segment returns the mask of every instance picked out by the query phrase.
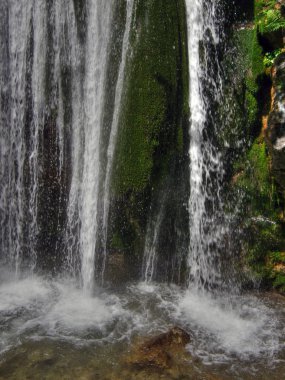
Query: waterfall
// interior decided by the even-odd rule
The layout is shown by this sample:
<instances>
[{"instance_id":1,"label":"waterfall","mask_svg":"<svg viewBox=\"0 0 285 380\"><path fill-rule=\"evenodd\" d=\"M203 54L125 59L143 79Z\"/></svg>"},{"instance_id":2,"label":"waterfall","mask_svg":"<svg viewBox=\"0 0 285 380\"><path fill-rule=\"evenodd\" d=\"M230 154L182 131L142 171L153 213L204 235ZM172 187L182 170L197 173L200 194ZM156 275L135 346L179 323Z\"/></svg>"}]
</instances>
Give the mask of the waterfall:
<instances>
[{"instance_id":1,"label":"waterfall","mask_svg":"<svg viewBox=\"0 0 285 380\"><path fill-rule=\"evenodd\" d=\"M134 0L126 1L126 19L115 92L113 101L114 107L107 154L108 160L105 168L101 158L102 152L105 105L108 89L106 84L111 46L111 38L116 6L113 0L88 0L79 4L72 0L55 1L35 0L28 1L3 1L0 6L1 22L0 44L1 48L0 67L1 96L0 101L0 181L1 258L10 263L18 274L21 268L27 267L32 271L37 265L54 271L58 261L64 264L64 269L81 278L83 288L87 293L93 288L95 278L100 228L100 220L102 220L106 246L112 165L118 127ZM100 215L100 186L104 187L104 216Z\"/></svg>"},{"instance_id":2,"label":"waterfall","mask_svg":"<svg viewBox=\"0 0 285 380\"><path fill-rule=\"evenodd\" d=\"M45 78L44 71L46 49L45 32L46 28L45 11L45 1L39 1L26 3L22 1L13 0L1 3L0 10L2 23L0 37L1 54L0 61L1 105L0 132L0 153L1 157L0 180L0 209L1 231L1 252L4 258L14 265L16 274L18 275L21 263L29 257L30 267L34 267L36 262L37 210L38 181L39 169L38 161L40 132L42 127L44 110L44 82Z\"/></svg>"},{"instance_id":3,"label":"waterfall","mask_svg":"<svg viewBox=\"0 0 285 380\"><path fill-rule=\"evenodd\" d=\"M99 153L104 101L108 45L111 30L112 10L112 1L89 1L88 6L88 16L85 59L85 77L82 86L82 109L75 117L80 125L73 129L72 152L72 171L71 188L69 196L68 213L69 230L74 231L78 225L78 234L77 241L79 253L81 257L81 273L84 290L89 290L93 287L95 268L95 257L98 229L98 203L100 172L100 158Z\"/></svg>"},{"instance_id":4,"label":"waterfall","mask_svg":"<svg viewBox=\"0 0 285 380\"><path fill-rule=\"evenodd\" d=\"M161 231L164 216L165 212L165 195L163 195L160 207L158 213L154 217L149 220L147 228L146 235L144 250L143 258L142 271L142 279L147 283L151 283L154 279L155 274L157 265L158 257L158 247L159 235Z\"/></svg>"},{"instance_id":5,"label":"waterfall","mask_svg":"<svg viewBox=\"0 0 285 380\"><path fill-rule=\"evenodd\" d=\"M211 286L220 282L219 260L217 260L217 251L221 241L224 227L219 218L222 210L221 186L223 171L222 155L213 142L213 135L215 135L215 127L214 113L211 109L211 103L219 101L221 90L221 82L219 70L219 64L215 65L217 58L216 48L220 42L219 29L217 14L219 5L217 1L193 0L186 0L188 33L189 73L190 81L189 88L190 128L189 132L190 138L189 156L190 160L190 191L189 204L190 238L188 263L190 270L189 280L198 287ZM207 89L211 97L207 97L205 89Z\"/></svg>"}]
</instances>

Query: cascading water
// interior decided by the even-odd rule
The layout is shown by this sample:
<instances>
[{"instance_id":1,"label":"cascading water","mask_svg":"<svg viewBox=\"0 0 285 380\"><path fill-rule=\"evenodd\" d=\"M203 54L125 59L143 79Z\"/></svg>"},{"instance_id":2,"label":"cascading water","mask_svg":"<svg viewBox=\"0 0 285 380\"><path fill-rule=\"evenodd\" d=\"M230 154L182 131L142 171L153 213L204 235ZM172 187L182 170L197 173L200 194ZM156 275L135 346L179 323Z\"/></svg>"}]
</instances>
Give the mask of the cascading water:
<instances>
[{"instance_id":1,"label":"cascading water","mask_svg":"<svg viewBox=\"0 0 285 380\"><path fill-rule=\"evenodd\" d=\"M104 238L107 232L111 171L118 127L133 8L133 0L126 1L126 22L114 101L113 120L110 129L106 175L102 176L103 166L101 160L103 122L107 92L106 79L111 42L112 25L116 6L113 0L105 1L90 0L80 5L71 0L47 2L43 0L26 3L14 1L1 3L2 20L0 41L3 54L0 59L1 81L1 173L0 205L1 219L1 256L15 266L17 274L23 261L33 270L40 256L47 256L39 260L49 261L52 266L59 255L67 265L68 271L81 277L84 290L90 291L94 283L99 234L98 221L103 218ZM99 200L100 184L104 176L104 217L99 216ZM44 254L39 253L43 245Z\"/></svg>"},{"instance_id":2,"label":"cascading water","mask_svg":"<svg viewBox=\"0 0 285 380\"><path fill-rule=\"evenodd\" d=\"M85 54L84 60L85 64L85 77L81 84L76 81L81 80L74 75L75 88L82 96L81 100L75 97L72 101L83 105L78 114L73 115L73 119L76 124L73 129L72 150L74 154L72 158L72 175L68 209L68 228L72 235L77 229L76 248L70 247L70 255L81 255L81 272L83 287L86 291L91 290L94 282L96 245L98 235L98 203L100 172L100 143L104 103L105 86L108 46L111 31L112 9L112 1L90 1L87 6L88 14ZM76 61L76 56L72 58Z\"/></svg>"},{"instance_id":3,"label":"cascading water","mask_svg":"<svg viewBox=\"0 0 285 380\"><path fill-rule=\"evenodd\" d=\"M157 259L158 242L160 231L162 226L165 209L165 199L162 199L161 205L159 211L155 217L149 221L146 234L146 238L144 250L142 269L142 279L147 283L151 283L154 279L154 277L157 265Z\"/></svg>"},{"instance_id":4,"label":"cascading water","mask_svg":"<svg viewBox=\"0 0 285 380\"><path fill-rule=\"evenodd\" d=\"M218 61L215 50L220 41L217 14L219 2L199 0L186 0L187 13L189 69L190 87L189 91L190 125L190 145L189 149L190 167L190 188L189 207L190 233L189 256L188 263L190 270L190 281L198 287L211 286L220 282L219 259L217 255L218 247L221 243L224 227L219 219L220 213L222 209L221 186L223 175L223 166L222 157L212 140L211 134L215 135L215 126L211 106L214 101L218 101L221 94L221 80L219 76L219 65L212 64ZM210 94L210 99L206 95L206 88ZM214 48L209 50L209 44ZM208 54L213 49L215 53ZM212 71L215 66L217 71Z\"/></svg>"},{"instance_id":5,"label":"cascading water","mask_svg":"<svg viewBox=\"0 0 285 380\"><path fill-rule=\"evenodd\" d=\"M160 33L165 33L166 27L180 20L178 34L182 38L182 13L177 12L180 1L96 0L29 0L5 0L0 3L0 48L0 256L11 265L0 265L0 378L92 378L136 378L146 375L137 365L128 367L129 344L134 339L167 331L169 326L178 325L191 333L189 364L185 352L181 373L175 373L176 362L166 356L167 366L153 370L147 363L147 376L171 378L211 378L217 376L222 379L282 378L284 371L284 301L271 295L260 296L221 292L224 273L220 263L224 256L224 241L228 236L223 206L223 154L217 144L221 126L216 121L217 105L224 95L217 52L220 46L219 0L186 0L187 10L189 58L190 158L190 178L185 176L187 184L177 192L175 201L183 203L183 214L180 219L172 209L176 177L166 179L152 194L143 260L142 283L122 284L113 279L112 286L92 292L95 280L102 277L107 250L109 210L112 204L112 173L116 168L114 158L120 121L120 111L124 100L124 82L133 61L129 57L147 28L153 33L162 7L175 3L170 19L162 21ZM167 271L180 272L177 283L185 279L183 263L188 236L174 242L183 227L188 235L185 200L188 187L190 191L189 203L190 237L188 267L190 272L188 289L172 284L153 284L154 280L169 278ZM121 253L114 250L115 270L127 277ZM178 60L182 57L182 43L178 49L172 45L163 47ZM172 88L152 67L159 82L171 98ZM138 259L130 248L128 260L136 265ZM173 164L172 173L182 164L182 175L185 167L180 161ZM168 240L165 236L177 229L177 236ZM117 59L110 63L110 50ZM77 285L79 276L84 292ZM131 220L132 227L137 228L136 220ZM115 27L117 10L120 21ZM132 229L126 232L131 241ZM175 251L180 242L183 249ZM151 22L150 12L156 13Z\"/></svg>"},{"instance_id":6,"label":"cascading water","mask_svg":"<svg viewBox=\"0 0 285 380\"><path fill-rule=\"evenodd\" d=\"M218 60L218 50L222 40L221 15L221 6L220 1L186 0L188 43L189 77L189 108L190 112L189 129L189 170L190 174L189 183L190 193L188 202L189 230L188 262L189 274L188 282L196 288L212 288L221 285L223 280L221 276L221 259L220 254L223 249L223 238L229 232L223 208L222 186L224 176L223 157L216 143L219 135L217 118L215 114L217 108L217 104L221 101L223 93L221 71L220 64ZM146 236L143 265L143 277L146 282L153 281L155 264L158 260L158 237L163 219L161 209L149 224Z\"/></svg>"},{"instance_id":7,"label":"cascading water","mask_svg":"<svg viewBox=\"0 0 285 380\"><path fill-rule=\"evenodd\" d=\"M276 331L277 320L270 317L265 324L263 320L257 328L255 313L256 309L263 310L264 306L253 297L240 295L235 280L234 268L227 264L231 279L227 280L222 260L227 260L231 252L226 252L226 240L230 240L230 228L231 216L226 215L224 202L223 183L225 172L223 151L217 142L225 121L217 118L219 103L223 102L223 78L218 55L219 47L222 41L223 35L220 22L222 13L220 1L194 0L186 0L188 33L189 78L190 140L189 154L190 162L190 194L188 207L189 215L189 234L190 238L188 260L189 275L188 288L179 301L179 313L185 323L197 329L197 335L204 335L199 344L199 354L202 359L210 362L227 360L227 355L209 354L209 347L213 343L208 339L209 335L225 353L234 352L237 348L239 357L246 357L250 353L262 355L254 336L259 335L259 341L265 342L268 347L273 344L267 355L273 355L279 344L278 333L272 341L272 331ZM271 325L267 331L267 323Z\"/></svg>"},{"instance_id":8,"label":"cascading water","mask_svg":"<svg viewBox=\"0 0 285 380\"><path fill-rule=\"evenodd\" d=\"M44 89L45 74L44 76L46 50L45 31L46 27L45 10L45 1L30 2L27 4L21 1L11 1L9 2L2 2L0 10L2 19L0 40L2 53L0 58L1 88L0 150L1 158L0 181L1 253L4 259L10 258L9 263L14 265L17 276L20 269L21 262L29 258L30 265L34 267L36 260L37 212L38 178L39 172L38 158L39 154L39 142L45 108Z\"/></svg>"}]
</instances>

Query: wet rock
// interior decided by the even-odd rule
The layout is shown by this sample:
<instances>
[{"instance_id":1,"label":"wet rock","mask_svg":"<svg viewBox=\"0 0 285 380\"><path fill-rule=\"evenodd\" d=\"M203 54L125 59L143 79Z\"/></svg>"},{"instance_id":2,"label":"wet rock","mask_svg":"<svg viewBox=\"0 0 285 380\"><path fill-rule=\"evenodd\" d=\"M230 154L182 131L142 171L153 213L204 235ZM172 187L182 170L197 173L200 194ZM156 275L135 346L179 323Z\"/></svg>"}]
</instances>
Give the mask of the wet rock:
<instances>
[{"instance_id":1,"label":"wet rock","mask_svg":"<svg viewBox=\"0 0 285 380\"><path fill-rule=\"evenodd\" d=\"M191 356L185 347L191 340L189 333L178 327L173 327L168 332L160 334L144 341L136 343L128 356L124 358L120 373L115 373L111 380L177 380L222 380L218 377L207 370L203 370L203 365L200 359Z\"/></svg>"},{"instance_id":2,"label":"wet rock","mask_svg":"<svg viewBox=\"0 0 285 380\"><path fill-rule=\"evenodd\" d=\"M169 368L175 364L175 356L179 353L183 353L186 345L190 342L190 336L187 332L182 329L178 327L174 327L167 332L154 337L140 344L133 349L126 361L129 364L141 368L150 367L154 367L160 369L164 369Z\"/></svg>"},{"instance_id":3,"label":"wet rock","mask_svg":"<svg viewBox=\"0 0 285 380\"><path fill-rule=\"evenodd\" d=\"M283 196L285 200L285 53L282 53L276 58L272 72L273 85L272 98L272 110L269 116L266 134L267 140L272 158L272 172Z\"/></svg>"},{"instance_id":4,"label":"wet rock","mask_svg":"<svg viewBox=\"0 0 285 380\"><path fill-rule=\"evenodd\" d=\"M113 253L108 256L108 264L106 267L104 278L105 281L115 286L119 286L130 280L131 276L131 269L130 269L128 264L125 259L125 255L122 253L115 252L117 253Z\"/></svg>"}]
</instances>

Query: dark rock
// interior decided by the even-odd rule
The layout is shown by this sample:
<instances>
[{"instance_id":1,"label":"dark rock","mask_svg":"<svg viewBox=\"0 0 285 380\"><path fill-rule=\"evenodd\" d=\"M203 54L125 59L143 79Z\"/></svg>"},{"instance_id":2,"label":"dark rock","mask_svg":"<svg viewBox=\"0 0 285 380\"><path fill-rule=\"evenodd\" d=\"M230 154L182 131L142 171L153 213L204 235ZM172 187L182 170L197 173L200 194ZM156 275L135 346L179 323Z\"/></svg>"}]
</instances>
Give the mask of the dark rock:
<instances>
[{"instance_id":1,"label":"dark rock","mask_svg":"<svg viewBox=\"0 0 285 380\"><path fill-rule=\"evenodd\" d=\"M272 105L272 110L269 116L266 134L267 140L272 158L272 172L279 187L280 192L281 192L285 198L285 53L283 53L276 58L272 71L273 87L272 96L273 94Z\"/></svg>"},{"instance_id":2,"label":"dark rock","mask_svg":"<svg viewBox=\"0 0 285 380\"><path fill-rule=\"evenodd\" d=\"M123 284L128 281L132 280L132 269L129 264L126 260L124 255L125 254L116 252L111 254L108 257L108 265L106 266L106 270L104 276L104 281L114 286L119 286Z\"/></svg>"}]
</instances>

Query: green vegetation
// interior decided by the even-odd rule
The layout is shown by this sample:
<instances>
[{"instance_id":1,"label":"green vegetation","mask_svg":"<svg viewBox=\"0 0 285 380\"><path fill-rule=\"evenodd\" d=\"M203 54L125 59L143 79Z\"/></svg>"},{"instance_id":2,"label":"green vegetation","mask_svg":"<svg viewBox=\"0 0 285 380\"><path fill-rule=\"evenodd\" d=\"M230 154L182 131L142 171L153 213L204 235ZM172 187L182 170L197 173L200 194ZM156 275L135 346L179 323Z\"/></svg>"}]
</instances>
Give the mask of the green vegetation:
<instances>
[{"instance_id":1,"label":"green vegetation","mask_svg":"<svg viewBox=\"0 0 285 380\"><path fill-rule=\"evenodd\" d=\"M128 56L127 67L126 87L123 95L123 105L120 117L112 179L113 183L113 200L115 212L109 245L112 250L122 250L132 261L140 258L143 247L148 216L153 197L157 198L159 190L173 172L177 162L181 159L187 148L186 135L188 138L188 66L186 13L184 1L144 0L135 0L135 13L130 40L131 48Z\"/></svg>"},{"instance_id":2,"label":"green vegetation","mask_svg":"<svg viewBox=\"0 0 285 380\"><path fill-rule=\"evenodd\" d=\"M239 60L238 65L241 72L240 77L241 75L240 81L242 84L242 88L237 96L239 97L238 101L244 98L244 108L241 113L246 113L246 127L247 131L246 135L250 140L250 132L260 121L259 95L261 83L264 77L263 52L258 40L257 29L255 28L244 28L236 31L234 36L236 47L237 45ZM244 130L244 125L242 127Z\"/></svg>"},{"instance_id":3,"label":"green vegetation","mask_svg":"<svg viewBox=\"0 0 285 380\"><path fill-rule=\"evenodd\" d=\"M248 131L247 144L241 156L234 164L234 190L236 195L240 200L240 215L245 236L245 244L243 248L245 264L251 269L253 274L266 286L275 288L281 291L285 291L285 269L284 260L285 238L282 209L277 186L272 171L272 158L265 139L263 127L267 124L262 125L262 117L266 117L270 111L270 94L271 80L266 70L272 66L275 59L283 52L280 43L280 31L285 25L281 10L276 1L255 1L255 26L236 31L237 39L237 45L242 58L239 58L244 66L244 93L245 123L244 127Z\"/></svg>"},{"instance_id":4,"label":"green vegetation","mask_svg":"<svg viewBox=\"0 0 285 380\"><path fill-rule=\"evenodd\" d=\"M250 148L240 160L235 165L236 181L234 186L238 197L241 199L241 206L240 212L243 223L244 232L246 237L245 242L245 264L249 266L255 275L257 279L267 286L273 286L281 290L280 280L285 280L285 273L278 271L278 267L277 263L280 258L280 252L285 248L285 238L278 195L274 179L271 173L271 159L262 134L256 138Z\"/></svg>"},{"instance_id":5,"label":"green vegetation","mask_svg":"<svg viewBox=\"0 0 285 380\"><path fill-rule=\"evenodd\" d=\"M276 193L274 183L270 173L270 164L266 144L262 138L257 138L247 153L245 158L243 157L241 161L237 163L235 168L240 174L237 179L236 185L242 192L245 199L249 205L247 209L250 213L251 216L258 216L262 215L264 217L276 220L274 208L276 200Z\"/></svg>"},{"instance_id":6,"label":"green vegetation","mask_svg":"<svg viewBox=\"0 0 285 380\"><path fill-rule=\"evenodd\" d=\"M124 98L124 109L121 119L121 125L118 139L114 180L116 192L122 194L130 190L138 192L144 190L149 183L154 167L154 162L153 158L156 151L160 151L159 159L160 165L165 166L165 160L169 161L171 153L176 154L180 151L183 144L183 135L181 119L181 114L187 111L188 101L187 87L188 83L186 37L186 28L183 24L185 16L183 3L156 1L150 0L146 1L138 0L137 3L135 25L133 29L132 42L133 51L129 63L127 86Z\"/></svg>"},{"instance_id":7,"label":"green vegetation","mask_svg":"<svg viewBox=\"0 0 285 380\"><path fill-rule=\"evenodd\" d=\"M265 53L264 57L263 62L265 68L269 68L272 67L273 64L275 59L276 59L278 55L282 53L282 49L281 48L274 50L275 51Z\"/></svg>"},{"instance_id":8,"label":"green vegetation","mask_svg":"<svg viewBox=\"0 0 285 380\"><path fill-rule=\"evenodd\" d=\"M276 0L263 0L261 1L255 1L256 24L257 24L259 32L262 34L268 33L275 32L281 29L285 28L285 19L281 12L281 8L278 4Z\"/></svg>"},{"instance_id":9,"label":"green vegetation","mask_svg":"<svg viewBox=\"0 0 285 380\"><path fill-rule=\"evenodd\" d=\"M278 252L272 252L270 256L269 257L268 265L270 268L270 277L273 282L273 286L280 291L284 293L285 293L285 252L281 252L277 251Z\"/></svg>"}]
</instances>

